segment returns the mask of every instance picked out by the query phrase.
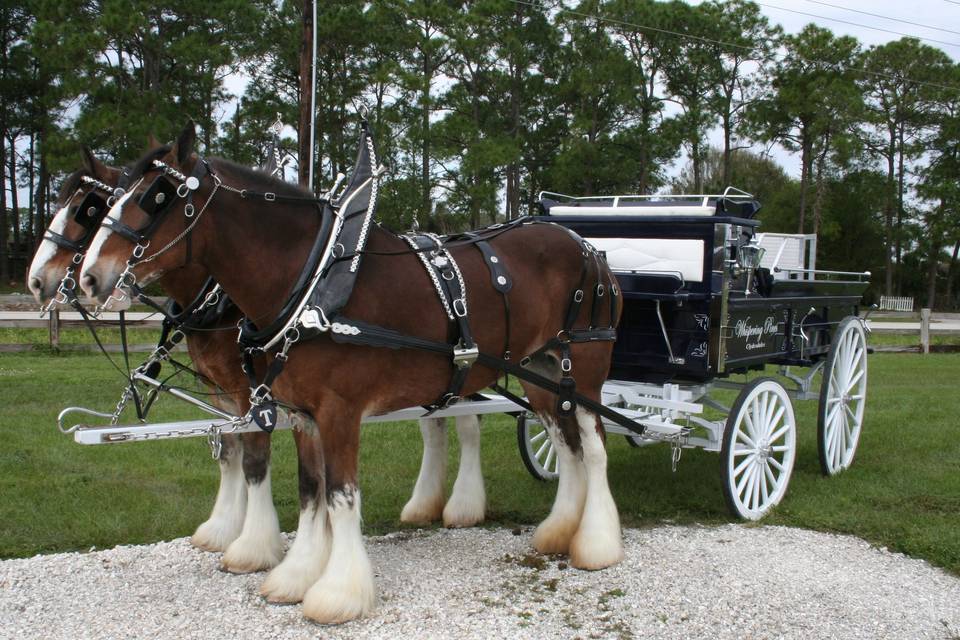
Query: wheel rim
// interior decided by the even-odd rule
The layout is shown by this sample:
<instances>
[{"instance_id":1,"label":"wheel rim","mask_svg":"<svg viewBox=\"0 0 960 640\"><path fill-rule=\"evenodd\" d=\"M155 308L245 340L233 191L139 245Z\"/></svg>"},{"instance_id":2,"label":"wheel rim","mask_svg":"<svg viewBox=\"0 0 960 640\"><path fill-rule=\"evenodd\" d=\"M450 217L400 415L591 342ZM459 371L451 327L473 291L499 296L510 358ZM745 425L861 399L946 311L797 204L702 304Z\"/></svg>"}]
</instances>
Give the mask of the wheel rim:
<instances>
[{"instance_id":1,"label":"wheel rim","mask_svg":"<svg viewBox=\"0 0 960 640\"><path fill-rule=\"evenodd\" d=\"M536 419L528 416L526 422L526 437L525 441L529 460L543 479L552 479L558 477L558 461L552 441L546 428Z\"/></svg>"},{"instance_id":2,"label":"wheel rim","mask_svg":"<svg viewBox=\"0 0 960 640\"><path fill-rule=\"evenodd\" d=\"M727 475L731 499L737 512L742 517L753 520L758 519L781 500L786 491L794 462L796 443L795 418L789 398L781 386L773 381L764 381L751 391L740 406L732 426L734 431L727 461Z\"/></svg>"},{"instance_id":3,"label":"wheel rim","mask_svg":"<svg viewBox=\"0 0 960 640\"><path fill-rule=\"evenodd\" d=\"M867 352L864 331L857 323L851 321L838 337L834 353L830 360L824 381L825 394L821 403L821 449L824 469L830 476L849 468L855 455L861 431L865 406L867 378Z\"/></svg>"}]
</instances>

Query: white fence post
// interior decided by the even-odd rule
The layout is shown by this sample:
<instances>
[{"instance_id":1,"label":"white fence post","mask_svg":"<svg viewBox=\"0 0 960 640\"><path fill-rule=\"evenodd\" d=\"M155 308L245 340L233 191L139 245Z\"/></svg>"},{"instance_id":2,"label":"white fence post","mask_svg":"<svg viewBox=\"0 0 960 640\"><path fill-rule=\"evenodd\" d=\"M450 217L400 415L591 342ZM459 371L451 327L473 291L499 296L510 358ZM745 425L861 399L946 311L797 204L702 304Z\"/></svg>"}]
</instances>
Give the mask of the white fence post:
<instances>
[{"instance_id":1,"label":"white fence post","mask_svg":"<svg viewBox=\"0 0 960 640\"><path fill-rule=\"evenodd\" d=\"M930 349L930 327L931 309L927 308L921 308L921 352L924 354L928 354Z\"/></svg>"}]
</instances>

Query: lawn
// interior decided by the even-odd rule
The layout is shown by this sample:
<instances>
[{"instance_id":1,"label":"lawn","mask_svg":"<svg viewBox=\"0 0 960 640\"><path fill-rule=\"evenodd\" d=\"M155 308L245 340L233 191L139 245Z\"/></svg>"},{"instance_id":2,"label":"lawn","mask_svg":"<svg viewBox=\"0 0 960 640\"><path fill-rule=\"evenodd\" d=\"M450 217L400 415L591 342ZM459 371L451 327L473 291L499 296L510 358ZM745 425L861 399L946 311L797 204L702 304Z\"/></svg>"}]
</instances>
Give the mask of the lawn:
<instances>
[{"instance_id":1,"label":"lawn","mask_svg":"<svg viewBox=\"0 0 960 640\"><path fill-rule=\"evenodd\" d=\"M56 431L55 416L62 407L79 404L105 409L114 406L123 380L100 356L38 352L0 355L0 558L168 539L188 535L208 514L216 490L217 468L203 439L83 447ZM960 397L955 390L960 377L960 355L877 354L870 356L870 382L866 422L854 468L834 479L822 478L817 460L815 402L797 403L800 451L786 500L763 522L854 534L882 546L923 558L960 575ZM671 473L669 449L661 445L634 450L620 437L609 438L609 479L625 525L642 527L666 523L720 523L730 521L722 495L716 454L687 449L676 473ZM365 533L376 534L403 528L397 517L415 481L421 447L417 426L413 422L364 426L361 467ZM490 526L533 525L547 514L555 487L529 477L517 453L515 426L508 417L488 417L483 421L482 444ZM296 458L289 432L274 437L274 496L284 531L294 529L297 521ZM155 420L199 417L193 411L168 399L157 406ZM450 483L455 473L455 432L451 429Z\"/></svg>"}]
</instances>

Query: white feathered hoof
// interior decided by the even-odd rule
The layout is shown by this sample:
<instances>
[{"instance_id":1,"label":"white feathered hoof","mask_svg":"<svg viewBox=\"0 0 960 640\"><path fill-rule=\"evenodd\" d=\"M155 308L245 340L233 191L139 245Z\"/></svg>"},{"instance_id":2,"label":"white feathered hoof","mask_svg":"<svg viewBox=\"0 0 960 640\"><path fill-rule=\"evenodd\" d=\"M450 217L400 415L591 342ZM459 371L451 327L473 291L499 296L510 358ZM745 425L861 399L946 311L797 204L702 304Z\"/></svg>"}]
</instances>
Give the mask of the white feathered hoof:
<instances>
[{"instance_id":1,"label":"white feathered hoof","mask_svg":"<svg viewBox=\"0 0 960 640\"><path fill-rule=\"evenodd\" d=\"M255 536L242 536L238 538L228 547L221 560L221 568L226 571L237 574L251 573L271 569L277 566L283 558L284 548L283 540L278 532L275 536L263 537L259 539Z\"/></svg>"},{"instance_id":2,"label":"white feathered hoof","mask_svg":"<svg viewBox=\"0 0 960 640\"><path fill-rule=\"evenodd\" d=\"M468 495L453 495L443 510L443 523L446 528L457 528L472 527L484 521L485 517L485 495L481 488L480 494Z\"/></svg>"},{"instance_id":3,"label":"white feathered hoof","mask_svg":"<svg viewBox=\"0 0 960 640\"><path fill-rule=\"evenodd\" d=\"M401 522L411 524L425 524L437 521L443 516L445 503L443 494L426 499L420 499L416 496L412 497L403 508L400 518Z\"/></svg>"},{"instance_id":4,"label":"white feathered hoof","mask_svg":"<svg viewBox=\"0 0 960 640\"><path fill-rule=\"evenodd\" d=\"M595 522L587 522L586 517L570 542L569 548L570 564L576 568L587 570L599 570L617 564L623 560L624 552L619 522L614 512L614 519L605 523Z\"/></svg>"},{"instance_id":5,"label":"white feathered hoof","mask_svg":"<svg viewBox=\"0 0 960 640\"><path fill-rule=\"evenodd\" d=\"M553 517L549 517L537 527L533 537L532 544L539 553L546 554L566 554L579 525L578 520Z\"/></svg>"},{"instance_id":6,"label":"white feathered hoof","mask_svg":"<svg viewBox=\"0 0 960 640\"><path fill-rule=\"evenodd\" d=\"M284 562L277 566L268 574L260 588L260 593L269 602L275 604L295 604L301 602L311 586L318 578L320 571L300 566L294 566L295 563Z\"/></svg>"},{"instance_id":7,"label":"white feathered hoof","mask_svg":"<svg viewBox=\"0 0 960 640\"><path fill-rule=\"evenodd\" d=\"M309 589L303 599L303 614L309 619L322 624L338 624L364 617L375 608L376 594L371 572L367 564L367 571L360 570L334 575L329 572Z\"/></svg>"},{"instance_id":8,"label":"white feathered hoof","mask_svg":"<svg viewBox=\"0 0 960 640\"><path fill-rule=\"evenodd\" d=\"M242 528L242 520L238 521L221 518L211 518L200 525L190 539L192 545L203 550L211 552L219 552L223 551L240 536Z\"/></svg>"}]
</instances>

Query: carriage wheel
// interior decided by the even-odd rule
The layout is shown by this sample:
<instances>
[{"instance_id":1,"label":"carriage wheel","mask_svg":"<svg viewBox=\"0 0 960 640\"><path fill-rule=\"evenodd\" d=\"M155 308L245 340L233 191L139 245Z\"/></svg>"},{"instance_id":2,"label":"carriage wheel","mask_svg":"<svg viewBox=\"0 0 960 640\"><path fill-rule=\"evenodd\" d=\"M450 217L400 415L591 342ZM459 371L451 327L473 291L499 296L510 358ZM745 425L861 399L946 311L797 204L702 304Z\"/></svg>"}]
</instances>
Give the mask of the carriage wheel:
<instances>
[{"instance_id":1,"label":"carriage wheel","mask_svg":"<svg viewBox=\"0 0 960 640\"><path fill-rule=\"evenodd\" d=\"M782 499L787 489L796 454L796 424L793 409L787 392L779 382L771 378L759 378L748 384L739 394L727 418L721 452L721 470L725 499L733 514L743 519L756 520L762 517Z\"/></svg>"},{"instance_id":2,"label":"carriage wheel","mask_svg":"<svg viewBox=\"0 0 960 640\"><path fill-rule=\"evenodd\" d=\"M519 450L524 464L534 478L544 481L552 481L558 477L558 462L555 450L548 432L535 416L524 413L517 417L517 431Z\"/></svg>"},{"instance_id":3,"label":"carriage wheel","mask_svg":"<svg viewBox=\"0 0 960 640\"><path fill-rule=\"evenodd\" d=\"M867 379L867 349L865 332L859 320L852 316L845 319L838 328L823 371L818 412L818 447L821 470L827 476L835 475L848 468L853 462L861 431L865 406Z\"/></svg>"}]
</instances>

